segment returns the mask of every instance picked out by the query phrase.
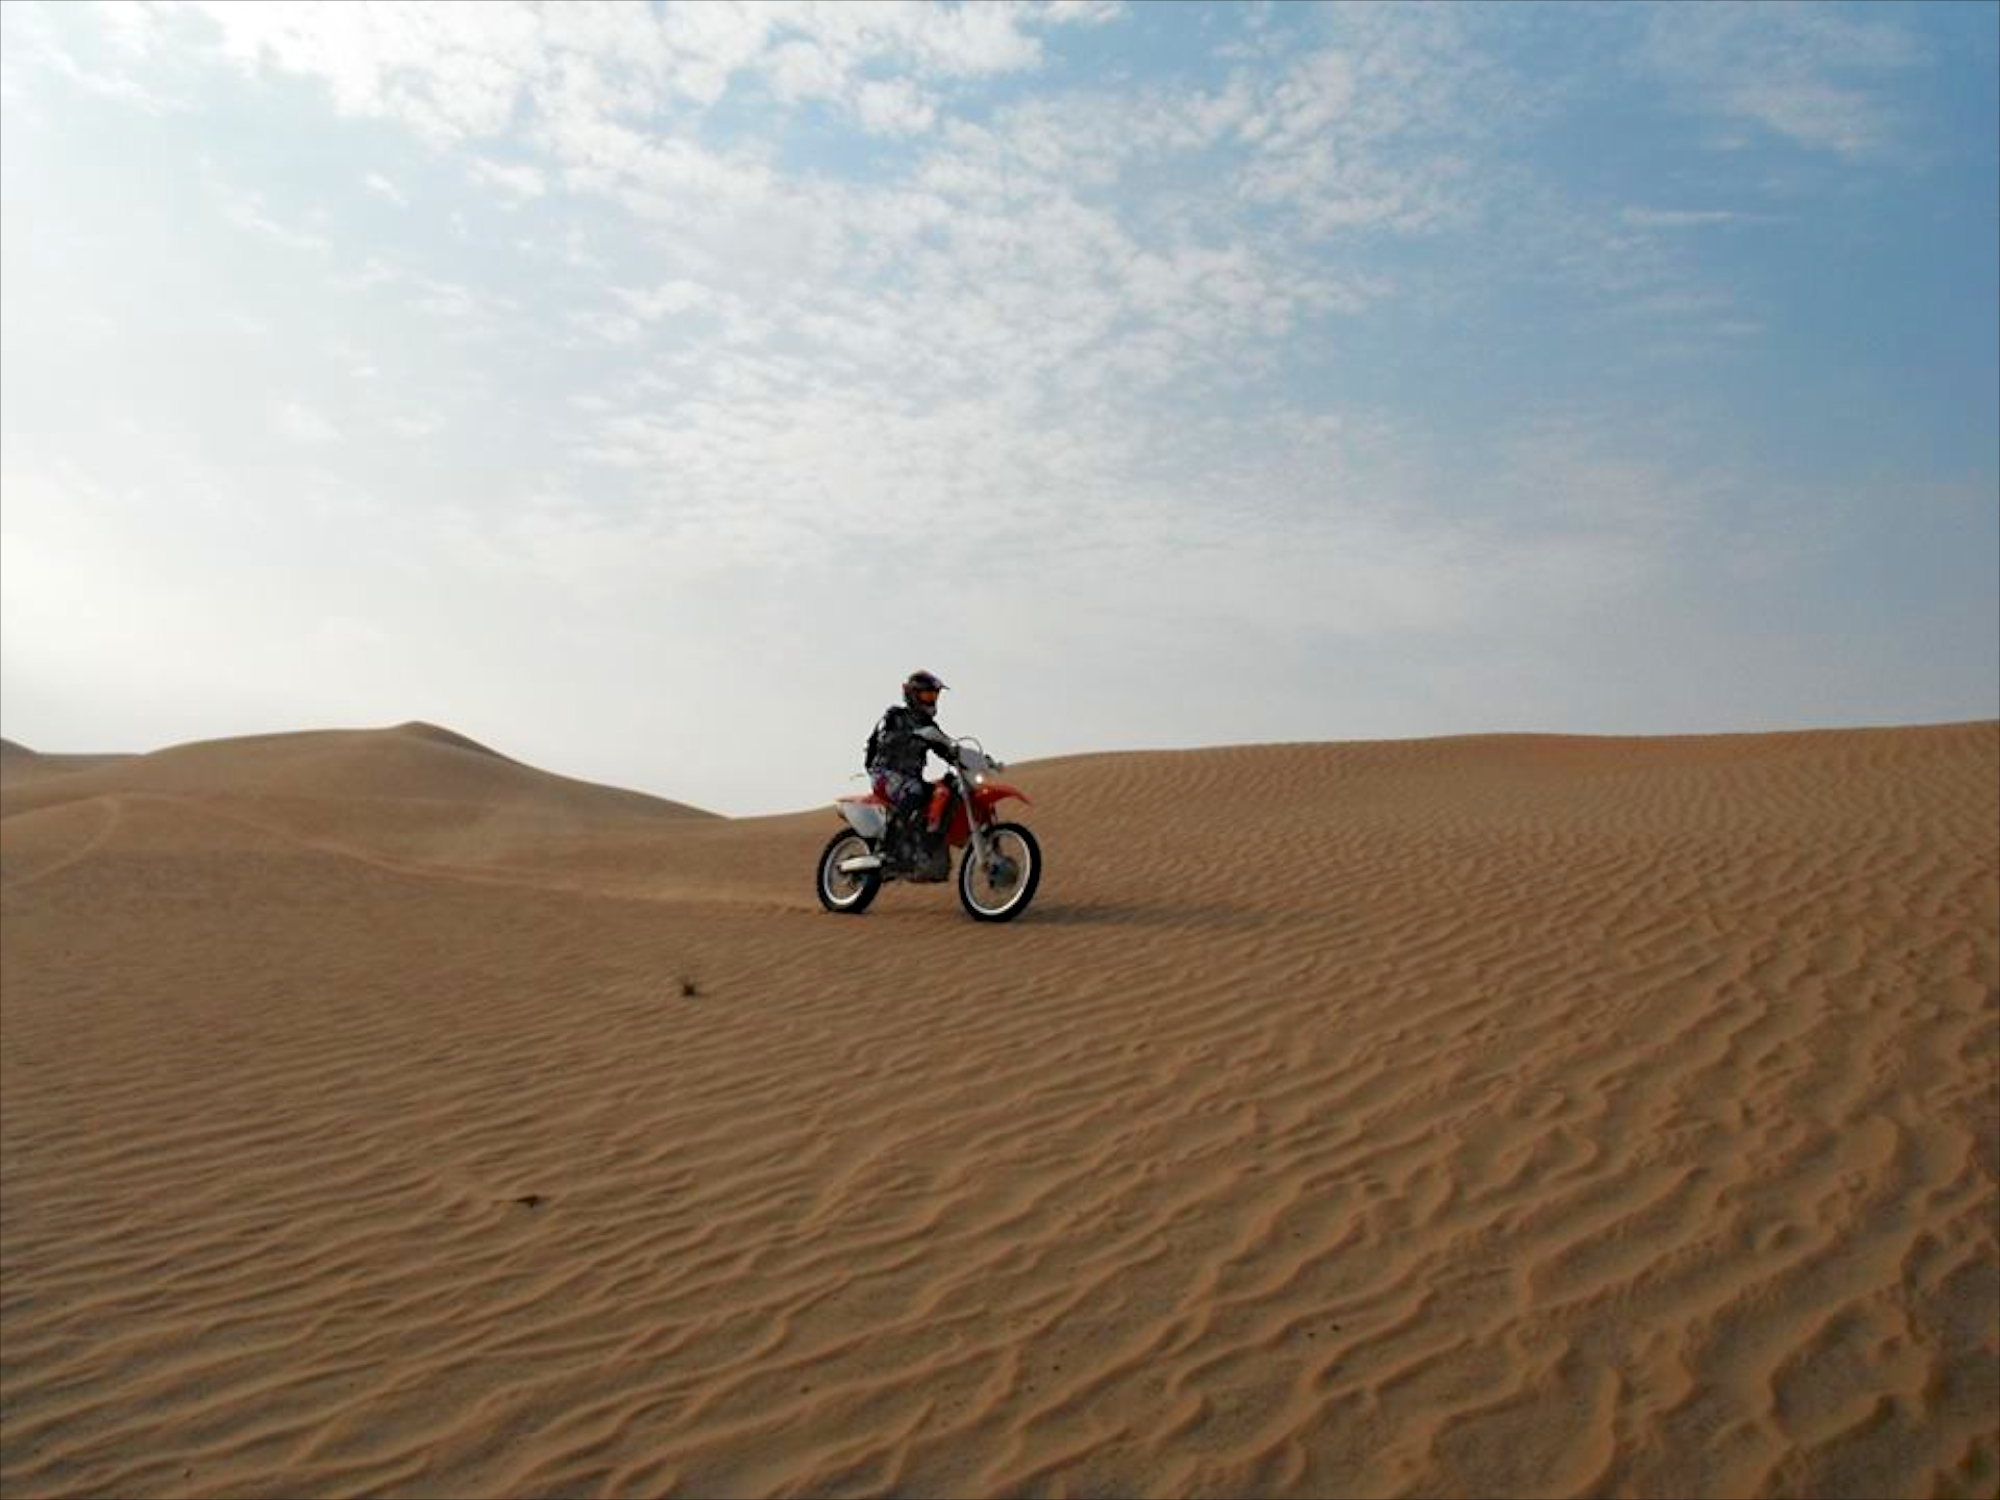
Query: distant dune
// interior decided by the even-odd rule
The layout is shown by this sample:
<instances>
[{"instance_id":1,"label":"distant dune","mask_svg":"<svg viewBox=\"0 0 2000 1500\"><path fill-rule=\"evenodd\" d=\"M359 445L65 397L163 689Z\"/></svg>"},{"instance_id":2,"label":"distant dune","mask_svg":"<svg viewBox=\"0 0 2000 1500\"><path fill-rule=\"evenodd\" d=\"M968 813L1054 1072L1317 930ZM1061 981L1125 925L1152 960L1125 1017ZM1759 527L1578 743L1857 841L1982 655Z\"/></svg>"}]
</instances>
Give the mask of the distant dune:
<instances>
[{"instance_id":1,"label":"distant dune","mask_svg":"<svg viewBox=\"0 0 2000 1500\"><path fill-rule=\"evenodd\" d=\"M91 755L67 754L40 754L11 740L0 738L0 786L55 775L62 775L119 763L135 757L119 754Z\"/></svg>"},{"instance_id":2,"label":"distant dune","mask_svg":"<svg viewBox=\"0 0 2000 1500\"><path fill-rule=\"evenodd\" d=\"M430 725L196 743L137 757L0 756L0 1492L49 1495L1993 1495L2000 1490L2000 723L1647 740L1520 736L1090 755L1012 766L1049 864L1035 910L1006 928L965 921L950 887L891 887L862 919L823 914L809 885L831 810L744 821L545 773Z\"/></svg>"},{"instance_id":3,"label":"distant dune","mask_svg":"<svg viewBox=\"0 0 2000 1500\"><path fill-rule=\"evenodd\" d=\"M0 788L8 818L84 805L125 807L143 804L153 821L188 829L190 839L211 841L226 829L252 826L314 846L427 863L495 863L517 853L543 856L580 839L610 836L662 820L720 821L698 809L643 794L565 778L525 766L454 732L422 722L389 729L294 733L191 743L137 757L69 757L78 764L64 775L37 768L24 778L10 771Z\"/></svg>"}]
</instances>

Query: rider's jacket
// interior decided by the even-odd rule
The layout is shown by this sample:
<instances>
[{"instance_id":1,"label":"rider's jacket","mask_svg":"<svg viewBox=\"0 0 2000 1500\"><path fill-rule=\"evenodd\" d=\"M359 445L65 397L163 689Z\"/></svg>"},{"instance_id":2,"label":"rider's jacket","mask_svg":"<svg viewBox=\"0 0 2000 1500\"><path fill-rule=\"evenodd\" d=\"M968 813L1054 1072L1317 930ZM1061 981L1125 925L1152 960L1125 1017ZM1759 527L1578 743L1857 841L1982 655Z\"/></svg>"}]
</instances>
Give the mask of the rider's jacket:
<instances>
[{"instance_id":1,"label":"rider's jacket","mask_svg":"<svg viewBox=\"0 0 2000 1500\"><path fill-rule=\"evenodd\" d=\"M922 717L905 705L894 705L887 710L870 738L867 760L869 771L888 770L914 776L922 775L928 753L935 753L955 765L956 753L949 738L930 720Z\"/></svg>"}]
</instances>

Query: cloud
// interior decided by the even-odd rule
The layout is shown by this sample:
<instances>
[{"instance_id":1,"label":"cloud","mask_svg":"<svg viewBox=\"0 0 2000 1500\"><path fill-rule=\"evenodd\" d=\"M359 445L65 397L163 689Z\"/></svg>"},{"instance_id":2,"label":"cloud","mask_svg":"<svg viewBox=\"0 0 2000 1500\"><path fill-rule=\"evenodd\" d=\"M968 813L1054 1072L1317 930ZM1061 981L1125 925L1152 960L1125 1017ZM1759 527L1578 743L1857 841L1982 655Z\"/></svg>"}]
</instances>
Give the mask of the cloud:
<instances>
[{"instance_id":1,"label":"cloud","mask_svg":"<svg viewBox=\"0 0 2000 1500\"><path fill-rule=\"evenodd\" d=\"M488 323L496 309L507 304L465 284L438 278L420 276L413 279L419 291L413 302L418 309L438 317L463 323Z\"/></svg>"},{"instance_id":2,"label":"cloud","mask_svg":"<svg viewBox=\"0 0 2000 1500\"><path fill-rule=\"evenodd\" d=\"M649 289L614 288L616 295L628 305L637 316L651 323L660 318L703 306L716 300L715 295L706 287L688 279L672 279Z\"/></svg>"},{"instance_id":3,"label":"cloud","mask_svg":"<svg viewBox=\"0 0 2000 1500\"><path fill-rule=\"evenodd\" d=\"M782 100L837 100L873 128L902 131L924 118L927 101L917 79L961 80L1033 68L1043 60L1039 30L1075 24L1102 24L1121 13L1100 3L1035 6L823 3L819 0L787 0L666 6L563 4L544 8L511 0L487 0L476 8L391 0L361 7L342 0L298 0L282 6L243 5L235 0L197 0L223 56L248 74L269 70L319 78L342 113L396 118L434 146L490 138L509 128L522 108L636 119L678 109L709 110L741 79L756 82ZM882 79L882 69L905 72L903 79Z\"/></svg>"},{"instance_id":4,"label":"cloud","mask_svg":"<svg viewBox=\"0 0 2000 1500\"><path fill-rule=\"evenodd\" d=\"M468 283L428 274L369 254L358 269L339 272L332 277L332 284L347 292L361 293L393 287L410 307L466 330L489 332L502 314L518 310L515 300Z\"/></svg>"},{"instance_id":5,"label":"cloud","mask_svg":"<svg viewBox=\"0 0 2000 1500\"><path fill-rule=\"evenodd\" d=\"M1898 113L1878 83L1925 60L1924 50L1888 8L1852 13L1819 6L1762 3L1758 0L1711 0L1701 5L1665 5L1652 10L1642 51L1644 61L1687 105L1722 118L1756 124L1805 148L1852 158L1879 154L1894 145L1899 135Z\"/></svg>"},{"instance_id":6,"label":"cloud","mask_svg":"<svg viewBox=\"0 0 2000 1500\"><path fill-rule=\"evenodd\" d=\"M341 436L338 428L322 414L297 400L286 400L276 404L273 410L273 425L278 433L291 442L309 445L317 445L336 441Z\"/></svg>"},{"instance_id":7,"label":"cloud","mask_svg":"<svg viewBox=\"0 0 2000 1500\"><path fill-rule=\"evenodd\" d=\"M1048 18L1060 23L1080 23L1090 25L1100 25L1126 18L1131 11L1127 0L1045 0L1041 7Z\"/></svg>"},{"instance_id":8,"label":"cloud","mask_svg":"<svg viewBox=\"0 0 2000 1500\"><path fill-rule=\"evenodd\" d=\"M368 190L386 199L401 209L408 206L408 200L401 190L390 180L378 172L369 172L364 179L364 184Z\"/></svg>"},{"instance_id":9,"label":"cloud","mask_svg":"<svg viewBox=\"0 0 2000 1500\"><path fill-rule=\"evenodd\" d=\"M547 180L544 172L531 164L506 164L478 157L471 164L470 171L476 180L498 188L515 200L529 200L539 198L547 192Z\"/></svg>"},{"instance_id":10,"label":"cloud","mask_svg":"<svg viewBox=\"0 0 2000 1500\"><path fill-rule=\"evenodd\" d=\"M435 144L494 134L507 124L524 81L537 66L541 27L537 13L528 6L502 2L470 7L405 2L355 6L342 0L304 0L282 5L244 5L232 0L203 0L196 8L215 28L223 56L247 73L270 69L316 77L326 84L341 113L393 117Z\"/></svg>"},{"instance_id":11,"label":"cloud","mask_svg":"<svg viewBox=\"0 0 2000 1500\"><path fill-rule=\"evenodd\" d=\"M863 126L871 132L891 135L912 134L929 129L937 119L937 108L934 100L907 80L864 81L856 91L854 108Z\"/></svg>"},{"instance_id":12,"label":"cloud","mask_svg":"<svg viewBox=\"0 0 2000 1500\"><path fill-rule=\"evenodd\" d=\"M567 318L568 323L583 335L585 340L610 345L635 345L645 333L644 325L637 319L614 313L583 311L572 311Z\"/></svg>"},{"instance_id":13,"label":"cloud","mask_svg":"<svg viewBox=\"0 0 2000 1500\"><path fill-rule=\"evenodd\" d=\"M29 98L25 77L33 71L51 74L88 93L156 114L177 113L191 108L191 102L177 94L161 92L155 83L143 82L137 73L149 62L151 29L147 13L133 5L104 3L93 9L94 32L108 41L110 58L80 59L46 11L32 5L9 5L3 11L6 44L4 60L0 60L0 84L11 106L19 109Z\"/></svg>"},{"instance_id":14,"label":"cloud","mask_svg":"<svg viewBox=\"0 0 2000 1500\"><path fill-rule=\"evenodd\" d=\"M1770 216L1749 214L1727 210L1687 210L1657 209L1634 206L1622 210L1620 217L1625 224L1640 229L1671 229L1707 227L1746 222L1771 222Z\"/></svg>"},{"instance_id":15,"label":"cloud","mask_svg":"<svg viewBox=\"0 0 2000 1500\"><path fill-rule=\"evenodd\" d=\"M271 215L260 194L231 187L210 173L209 187L225 220L241 230L290 249L326 254L333 248L328 236L315 230L300 229L284 223Z\"/></svg>"}]
</instances>

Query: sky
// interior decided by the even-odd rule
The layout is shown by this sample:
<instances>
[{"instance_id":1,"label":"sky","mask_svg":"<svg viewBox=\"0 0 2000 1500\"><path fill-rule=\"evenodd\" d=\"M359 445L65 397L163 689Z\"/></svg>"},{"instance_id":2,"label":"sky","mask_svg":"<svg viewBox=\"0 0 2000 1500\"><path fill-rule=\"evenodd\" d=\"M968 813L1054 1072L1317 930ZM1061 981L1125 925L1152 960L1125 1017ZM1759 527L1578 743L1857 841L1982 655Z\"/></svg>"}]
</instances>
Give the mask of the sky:
<instances>
[{"instance_id":1,"label":"sky","mask_svg":"<svg viewBox=\"0 0 2000 1500\"><path fill-rule=\"evenodd\" d=\"M146 751L196 739L430 720L539 767L744 816L803 810L850 791L868 729L914 668L945 678L942 723L1007 759L1134 749L1492 733L1697 734L1995 718L2000 702L2000 4L1934 4L760 4L8 3L0 8L0 734L44 752Z\"/></svg>"}]
</instances>

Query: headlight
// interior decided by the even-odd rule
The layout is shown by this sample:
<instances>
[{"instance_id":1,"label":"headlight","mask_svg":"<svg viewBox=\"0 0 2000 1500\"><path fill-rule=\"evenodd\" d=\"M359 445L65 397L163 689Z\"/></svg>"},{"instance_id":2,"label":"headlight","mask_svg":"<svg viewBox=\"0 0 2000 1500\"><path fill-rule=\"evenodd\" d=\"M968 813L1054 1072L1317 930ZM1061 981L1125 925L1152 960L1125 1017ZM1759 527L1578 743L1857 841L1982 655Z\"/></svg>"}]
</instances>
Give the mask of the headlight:
<instances>
[{"instance_id":1,"label":"headlight","mask_svg":"<svg viewBox=\"0 0 2000 1500\"><path fill-rule=\"evenodd\" d=\"M972 778L974 786L981 786L985 784L987 778L984 773L975 773Z\"/></svg>"}]
</instances>

